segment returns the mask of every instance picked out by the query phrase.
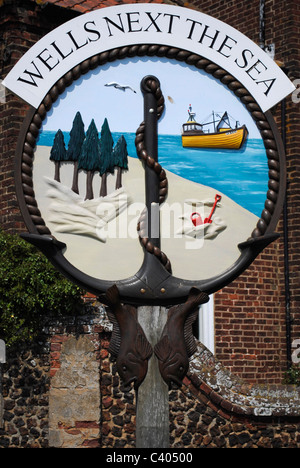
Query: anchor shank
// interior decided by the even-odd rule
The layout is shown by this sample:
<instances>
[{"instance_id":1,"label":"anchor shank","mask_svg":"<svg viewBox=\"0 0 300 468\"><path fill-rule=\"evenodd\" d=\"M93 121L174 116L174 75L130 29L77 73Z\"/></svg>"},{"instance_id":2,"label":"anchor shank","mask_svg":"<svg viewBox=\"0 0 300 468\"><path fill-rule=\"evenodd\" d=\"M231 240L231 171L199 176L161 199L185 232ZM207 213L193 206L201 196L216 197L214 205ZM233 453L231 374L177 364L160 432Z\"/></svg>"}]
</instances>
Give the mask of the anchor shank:
<instances>
[{"instance_id":1,"label":"anchor shank","mask_svg":"<svg viewBox=\"0 0 300 468\"><path fill-rule=\"evenodd\" d=\"M160 248L160 231L159 198L159 178L156 172L146 164L145 171L145 191L146 205L148 212L148 236L153 245ZM144 96L144 111L145 133L145 147L148 154L156 161L158 161L158 129L157 106L157 100L152 90L145 85L147 77L142 81L141 86Z\"/></svg>"}]
</instances>

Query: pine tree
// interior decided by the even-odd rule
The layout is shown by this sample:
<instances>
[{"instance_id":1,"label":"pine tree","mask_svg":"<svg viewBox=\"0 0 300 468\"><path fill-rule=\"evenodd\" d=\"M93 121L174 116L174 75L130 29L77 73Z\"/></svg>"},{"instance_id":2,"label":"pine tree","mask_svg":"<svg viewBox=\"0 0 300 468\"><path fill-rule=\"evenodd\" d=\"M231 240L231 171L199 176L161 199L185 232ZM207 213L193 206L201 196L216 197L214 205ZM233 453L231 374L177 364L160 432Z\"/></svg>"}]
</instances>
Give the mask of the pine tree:
<instances>
[{"instance_id":1,"label":"pine tree","mask_svg":"<svg viewBox=\"0 0 300 468\"><path fill-rule=\"evenodd\" d=\"M85 139L84 124L80 112L78 111L73 121L72 128L70 132L70 138L68 146L67 155L67 159L74 162L74 171L73 176L72 189L75 193L79 194L78 181L78 162L80 155L84 139Z\"/></svg>"},{"instance_id":2,"label":"pine tree","mask_svg":"<svg viewBox=\"0 0 300 468\"><path fill-rule=\"evenodd\" d=\"M128 168L128 159L127 144L125 139L123 135L118 139L118 140L113 150L113 158L114 166L118 167L117 168L117 171L116 184L115 188L118 189L122 187L122 171L123 169L127 170Z\"/></svg>"},{"instance_id":3,"label":"pine tree","mask_svg":"<svg viewBox=\"0 0 300 468\"><path fill-rule=\"evenodd\" d=\"M64 136L61 130L59 129L55 135L54 141L50 153L50 160L55 162L55 172L54 179L58 182L60 182L60 165L62 161L66 161L66 157L67 152L65 147Z\"/></svg>"},{"instance_id":4,"label":"pine tree","mask_svg":"<svg viewBox=\"0 0 300 468\"><path fill-rule=\"evenodd\" d=\"M92 182L93 180L94 172L99 170L100 158L100 145L97 128L95 123L93 118L87 131L85 139L83 143L82 148L78 162L78 170L82 169L87 172L86 199L94 199L93 192Z\"/></svg>"},{"instance_id":5,"label":"pine tree","mask_svg":"<svg viewBox=\"0 0 300 468\"><path fill-rule=\"evenodd\" d=\"M107 176L108 172L113 173L114 169L114 166L112 158L113 140L108 123L107 119L105 118L101 129L100 146L101 150L100 163L100 169L101 183L100 196L104 198L107 194Z\"/></svg>"}]
</instances>

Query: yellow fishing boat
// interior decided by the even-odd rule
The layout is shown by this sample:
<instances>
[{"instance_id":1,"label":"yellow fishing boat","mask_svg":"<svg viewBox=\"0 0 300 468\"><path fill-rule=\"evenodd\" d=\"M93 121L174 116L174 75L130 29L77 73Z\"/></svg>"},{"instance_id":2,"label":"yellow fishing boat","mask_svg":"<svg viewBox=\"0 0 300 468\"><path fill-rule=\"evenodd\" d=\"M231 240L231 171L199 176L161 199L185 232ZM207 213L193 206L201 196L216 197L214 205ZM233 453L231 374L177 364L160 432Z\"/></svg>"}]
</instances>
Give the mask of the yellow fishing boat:
<instances>
[{"instance_id":1,"label":"yellow fishing boat","mask_svg":"<svg viewBox=\"0 0 300 468\"><path fill-rule=\"evenodd\" d=\"M187 122L182 125L182 147L201 148L230 149L240 149L246 141L248 135L248 131L246 125L238 126L238 121L235 128L232 128L230 124L228 113L226 111L221 117L216 114L216 116L220 117L220 121L215 119L215 115L213 112L213 120L202 124L195 122L195 116L196 114L192 112L191 106L188 108L189 118ZM213 131L204 131L204 126L213 124Z\"/></svg>"}]
</instances>

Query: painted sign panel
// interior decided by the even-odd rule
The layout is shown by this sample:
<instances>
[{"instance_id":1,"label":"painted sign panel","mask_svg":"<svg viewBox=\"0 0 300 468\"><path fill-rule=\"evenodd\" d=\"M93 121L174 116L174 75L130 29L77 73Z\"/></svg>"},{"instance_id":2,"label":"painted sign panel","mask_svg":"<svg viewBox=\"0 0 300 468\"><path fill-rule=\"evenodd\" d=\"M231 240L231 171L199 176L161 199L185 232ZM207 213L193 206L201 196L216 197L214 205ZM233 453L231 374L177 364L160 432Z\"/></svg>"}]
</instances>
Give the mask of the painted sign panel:
<instances>
[{"instance_id":1,"label":"painted sign panel","mask_svg":"<svg viewBox=\"0 0 300 468\"><path fill-rule=\"evenodd\" d=\"M258 47L234 29L199 12L167 5L132 4L102 9L74 19L46 36L28 51L6 78L5 85L32 104L18 142L16 179L17 195L28 231L23 237L40 248L63 274L98 296L116 286L124 303L183 304L194 287L208 295L227 285L247 268L261 251L279 236L275 232L282 207L285 188L285 163L283 147L271 113L263 112L292 91L293 86L271 59Z\"/></svg>"},{"instance_id":2,"label":"painted sign panel","mask_svg":"<svg viewBox=\"0 0 300 468\"><path fill-rule=\"evenodd\" d=\"M187 279L204 279L224 271L237 260L240 254L237 246L249 236L258 221L268 188L268 167L265 146L256 125L248 111L225 85L188 65L170 59L137 57L118 61L89 72L67 89L56 102L44 122L37 144L33 174L33 179L37 201L46 223L55 237L68 246L64 256L82 271L93 277L122 280L134 274L142 265L143 253L138 247L137 223L145 205L144 170L136 155L135 132L143 117L143 97L139 87L144 74L154 73L159 79L165 98L165 111L158 125L158 151L160 163L167 172L169 190L166 202L161 206L160 223L162 249L172 261L172 274ZM194 119L203 125L202 133L187 147L183 128L195 126ZM240 127L244 133L242 141L234 142ZM105 162L105 149L106 144L112 151ZM87 151L89 145L93 145L93 154Z\"/></svg>"},{"instance_id":3,"label":"painted sign panel","mask_svg":"<svg viewBox=\"0 0 300 468\"><path fill-rule=\"evenodd\" d=\"M46 93L60 78L72 68L95 54L118 47L123 47L135 44L164 44L168 46L181 48L195 53L212 61L234 76L249 92L259 104L263 112L269 109L293 91L295 87L269 56L258 46L238 31L226 24L200 12L175 6L152 4L129 4L100 9L78 17L64 24L44 37L25 54L2 83L33 106L38 107Z\"/></svg>"}]
</instances>

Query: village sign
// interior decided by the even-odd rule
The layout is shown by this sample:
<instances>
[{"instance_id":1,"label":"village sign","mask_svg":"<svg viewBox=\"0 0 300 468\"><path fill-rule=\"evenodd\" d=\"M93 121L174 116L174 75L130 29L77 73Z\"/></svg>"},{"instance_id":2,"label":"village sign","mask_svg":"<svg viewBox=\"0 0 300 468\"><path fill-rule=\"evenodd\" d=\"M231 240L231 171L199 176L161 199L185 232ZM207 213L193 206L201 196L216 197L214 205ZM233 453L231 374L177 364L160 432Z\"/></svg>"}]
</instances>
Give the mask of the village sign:
<instances>
[{"instance_id":1,"label":"village sign","mask_svg":"<svg viewBox=\"0 0 300 468\"><path fill-rule=\"evenodd\" d=\"M282 143L270 109L292 92L295 88L277 65L263 50L242 34L228 25L197 11L163 4L131 4L100 9L73 19L43 37L24 55L2 83L30 105L19 139L16 157L16 182L19 204L29 232L22 236L41 249L65 276L96 295L111 306L115 332L111 348L119 360L119 371L126 381L126 368L138 387L145 376L152 349L136 319L135 306L150 305L172 306L160 341L154 348L164 380L181 382L188 368L188 359L195 350L191 327L199 304L207 302L211 294L229 284L246 269L263 249L278 237L275 231L282 208L285 190L285 160ZM181 358L171 363L174 348ZM135 357L128 358L128 347Z\"/></svg>"}]
</instances>

